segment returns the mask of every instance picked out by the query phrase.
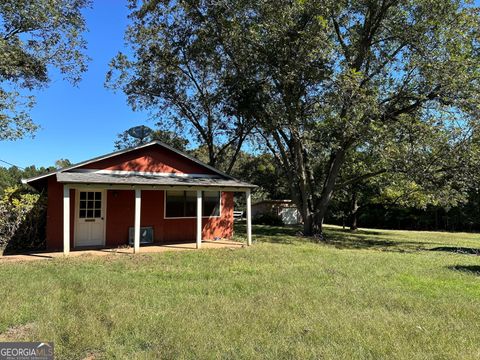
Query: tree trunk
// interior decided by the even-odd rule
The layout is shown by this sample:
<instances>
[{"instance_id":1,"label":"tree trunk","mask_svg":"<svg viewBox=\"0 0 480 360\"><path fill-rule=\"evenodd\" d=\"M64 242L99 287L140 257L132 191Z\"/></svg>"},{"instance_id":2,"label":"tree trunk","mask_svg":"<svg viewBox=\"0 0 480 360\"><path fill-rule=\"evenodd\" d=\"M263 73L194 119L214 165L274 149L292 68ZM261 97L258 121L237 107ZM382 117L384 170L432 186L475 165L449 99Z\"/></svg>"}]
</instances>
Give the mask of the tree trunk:
<instances>
[{"instance_id":1,"label":"tree trunk","mask_svg":"<svg viewBox=\"0 0 480 360\"><path fill-rule=\"evenodd\" d=\"M313 222L313 218L312 214L308 214L304 217L303 218L304 223L303 226L303 235L306 236L310 236L312 233Z\"/></svg>"},{"instance_id":2,"label":"tree trunk","mask_svg":"<svg viewBox=\"0 0 480 360\"><path fill-rule=\"evenodd\" d=\"M358 209L359 209L357 195L357 191L353 190L351 199L350 216L350 230L354 231L358 229L357 221Z\"/></svg>"},{"instance_id":3,"label":"tree trunk","mask_svg":"<svg viewBox=\"0 0 480 360\"><path fill-rule=\"evenodd\" d=\"M334 191L336 181L345 157L346 149L342 148L337 151L332 160L329 169L327 177L325 181L320 199L316 207L312 229L312 235L318 235L323 236L323 224L326 213L331 199Z\"/></svg>"}]
</instances>

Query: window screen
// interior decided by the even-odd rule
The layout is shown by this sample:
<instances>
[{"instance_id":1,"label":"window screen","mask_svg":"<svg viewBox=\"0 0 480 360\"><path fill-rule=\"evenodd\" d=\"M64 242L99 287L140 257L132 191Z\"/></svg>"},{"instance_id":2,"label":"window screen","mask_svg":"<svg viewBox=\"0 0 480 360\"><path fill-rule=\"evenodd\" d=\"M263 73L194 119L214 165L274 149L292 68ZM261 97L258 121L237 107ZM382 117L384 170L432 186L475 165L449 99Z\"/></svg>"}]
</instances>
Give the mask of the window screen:
<instances>
[{"instance_id":1,"label":"window screen","mask_svg":"<svg viewBox=\"0 0 480 360\"><path fill-rule=\"evenodd\" d=\"M219 216L220 214L220 192L216 191L204 191L203 194L203 202L202 215L205 216Z\"/></svg>"},{"instance_id":2,"label":"window screen","mask_svg":"<svg viewBox=\"0 0 480 360\"><path fill-rule=\"evenodd\" d=\"M196 208L196 191L166 191L166 217L194 217L197 215ZM202 193L203 199L202 216L220 216L220 192L216 191L206 191Z\"/></svg>"},{"instance_id":3,"label":"window screen","mask_svg":"<svg viewBox=\"0 0 480 360\"><path fill-rule=\"evenodd\" d=\"M196 191L166 191L166 217L196 217Z\"/></svg>"},{"instance_id":4,"label":"window screen","mask_svg":"<svg viewBox=\"0 0 480 360\"><path fill-rule=\"evenodd\" d=\"M184 206L185 198L184 191L167 191L166 200L166 217L184 217Z\"/></svg>"},{"instance_id":5,"label":"window screen","mask_svg":"<svg viewBox=\"0 0 480 360\"><path fill-rule=\"evenodd\" d=\"M185 216L188 217L193 217L197 215L196 206L197 206L196 201L197 203L197 195L195 191L186 191L185 194Z\"/></svg>"}]
</instances>

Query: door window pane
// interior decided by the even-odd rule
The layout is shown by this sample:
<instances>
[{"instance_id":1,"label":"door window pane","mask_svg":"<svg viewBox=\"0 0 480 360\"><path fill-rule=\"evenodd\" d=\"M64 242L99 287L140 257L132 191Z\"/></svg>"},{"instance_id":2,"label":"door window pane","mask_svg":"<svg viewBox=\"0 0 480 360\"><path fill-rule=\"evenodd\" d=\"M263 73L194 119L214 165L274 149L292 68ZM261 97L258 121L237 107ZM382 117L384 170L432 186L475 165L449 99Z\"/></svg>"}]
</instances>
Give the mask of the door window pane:
<instances>
[{"instance_id":1,"label":"door window pane","mask_svg":"<svg viewBox=\"0 0 480 360\"><path fill-rule=\"evenodd\" d=\"M101 210L102 206L101 199L101 192L84 192L80 192L79 211L79 218L101 218Z\"/></svg>"}]
</instances>

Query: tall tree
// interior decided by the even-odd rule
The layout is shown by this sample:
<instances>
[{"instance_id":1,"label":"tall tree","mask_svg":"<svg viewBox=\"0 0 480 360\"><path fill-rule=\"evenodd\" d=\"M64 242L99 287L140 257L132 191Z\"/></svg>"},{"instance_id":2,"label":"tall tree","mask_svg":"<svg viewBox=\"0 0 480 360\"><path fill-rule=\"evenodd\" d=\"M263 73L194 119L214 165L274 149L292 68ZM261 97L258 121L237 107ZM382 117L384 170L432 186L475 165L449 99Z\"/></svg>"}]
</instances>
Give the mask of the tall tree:
<instances>
[{"instance_id":1,"label":"tall tree","mask_svg":"<svg viewBox=\"0 0 480 360\"><path fill-rule=\"evenodd\" d=\"M198 12L216 26L205 27L227 55L225 67L229 72L226 83L231 99L237 100L232 106L255 119L259 137L275 156L277 162L291 182L292 195L304 218L304 234L321 233L323 220L335 190L339 187L338 179L347 158L371 143L391 139L391 134L397 134L394 145L398 149L407 149L412 137L417 136L418 148L422 147L423 137L409 130L421 127L429 132L442 134L436 138L447 148L467 150L460 145L478 128L480 96L480 63L479 59L480 25L479 10L469 1L397 0L329 1L308 0L263 2L245 0L237 2L206 2ZM461 166L461 156L455 156L451 161L458 160L457 164L445 165L450 160L439 157L424 143L426 157L415 157L419 162L413 167L405 157L402 165L417 169L418 181L425 181L434 174ZM178 2L178 12L183 11L183 2ZM375 171L362 176L376 176Z\"/></svg>"},{"instance_id":2,"label":"tall tree","mask_svg":"<svg viewBox=\"0 0 480 360\"><path fill-rule=\"evenodd\" d=\"M223 170L231 172L242 146L252 127L248 118L229 109L222 86L222 54L218 52L213 43L209 43L208 34L201 31L201 14L197 12L196 3L182 2L182 11L175 2L161 1L147 1L140 3L135 0L129 1L131 23L126 32L126 42L131 47L132 56L120 53L111 61L111 69L107 75L107 85L116 89L122 89L127 96L130 104L133 108L149 109L158 120L162 130L176 129L193 140L196 145L207 148L208 154L208 163L213 166L224 165Z\"/></svg>"},{"instance_id":3,"label":"tall tree","mask_svg":"<svg viewBox=\"0 0 480 360\"><path fill-rule=\"evenodd\" d=\"M49 81L49 67L56 68L68 80L75 84L79 81L81 73L86 70L85 42L81 34L85 29L85 23L81 11L90 4L90 0L2 0L0 4L0 140L8 139L12 140L20 138L28 134L33 134L37 128L30 116L29 111L34 104L34 97L28 94L28 90L39 89L47 85Z\"/></svg>"}]
</instances>

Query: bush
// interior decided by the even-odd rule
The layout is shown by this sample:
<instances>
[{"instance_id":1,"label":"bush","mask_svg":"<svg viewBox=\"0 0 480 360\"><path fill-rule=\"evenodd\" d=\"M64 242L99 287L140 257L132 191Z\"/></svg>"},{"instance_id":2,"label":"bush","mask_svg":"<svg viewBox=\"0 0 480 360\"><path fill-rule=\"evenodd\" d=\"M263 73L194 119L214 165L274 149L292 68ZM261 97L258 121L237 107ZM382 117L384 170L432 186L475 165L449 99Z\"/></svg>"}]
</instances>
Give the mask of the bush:
<instances>
[{"instance_id":1,"label":"bush","mask_svg":"<svg viewBox=\"0 0 480 360\"><path fill-rule=\"evenodd\" d=\"M20 250L36 250L45 248L46 201L46 197L43 194L31 193L23 191L16 187L7 187L0 199L0 249L4 249L5 252L12 252Z\"/></svg>"},{"instance_id":2,"label":"bush","mask_svg":"<svg viewBox=\"0 0 480 360\"><path fill-rule=\"evenodd\" d=\"M263 214L258 214L252 219L252 223L255 224L263 225L280 226L284 225L283 221L281 217L273 213L261 213Z\"/></svg>"}]
</instances>

